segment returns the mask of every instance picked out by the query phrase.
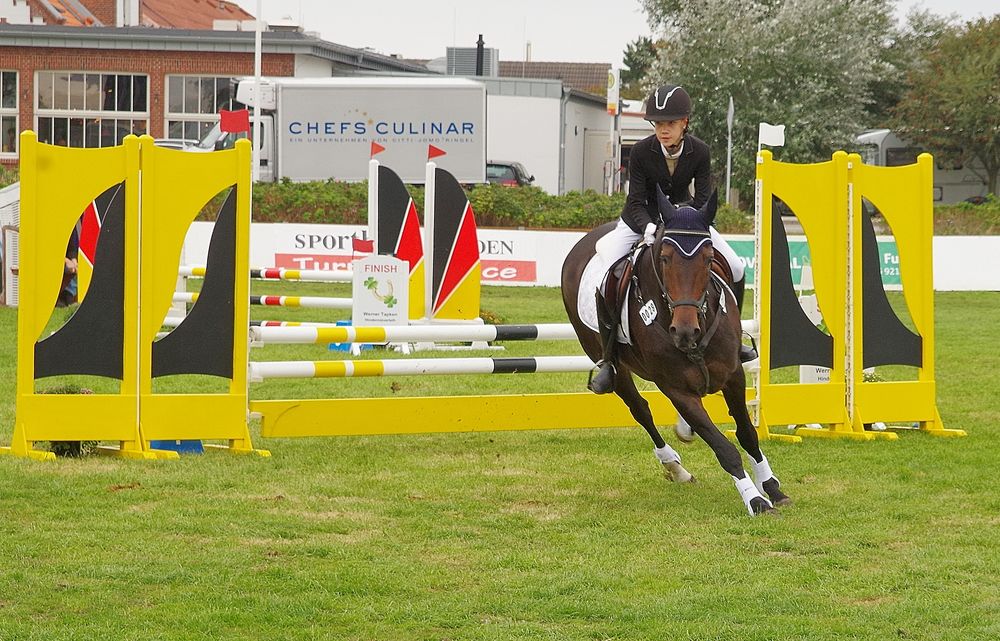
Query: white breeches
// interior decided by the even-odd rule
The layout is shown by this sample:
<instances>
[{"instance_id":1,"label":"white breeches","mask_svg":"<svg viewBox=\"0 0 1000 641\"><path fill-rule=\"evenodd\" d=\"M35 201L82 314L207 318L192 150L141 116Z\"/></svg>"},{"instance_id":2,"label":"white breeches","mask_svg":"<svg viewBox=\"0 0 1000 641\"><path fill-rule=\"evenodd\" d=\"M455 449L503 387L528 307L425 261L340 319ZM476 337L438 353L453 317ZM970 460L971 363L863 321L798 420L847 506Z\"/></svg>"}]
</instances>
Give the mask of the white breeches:
<instances>
[{"instance_id":1,"label":"white breeches","mask_svg":"<svg viewBox=\"0 0 1000 641\"><path fill-rule=\"evenodd\" d=\"M596 243L596 251L601 257L605 265L605 270L612 263L626 254L635 242L641 238L641 234L632 231L624 221L619 219L617 226ZM714 227L710 227L711 239L715 251L722 255L729 264L735 282L742 280L744 276L744 264L731 247Z\"/></svg>"}]
</instances>

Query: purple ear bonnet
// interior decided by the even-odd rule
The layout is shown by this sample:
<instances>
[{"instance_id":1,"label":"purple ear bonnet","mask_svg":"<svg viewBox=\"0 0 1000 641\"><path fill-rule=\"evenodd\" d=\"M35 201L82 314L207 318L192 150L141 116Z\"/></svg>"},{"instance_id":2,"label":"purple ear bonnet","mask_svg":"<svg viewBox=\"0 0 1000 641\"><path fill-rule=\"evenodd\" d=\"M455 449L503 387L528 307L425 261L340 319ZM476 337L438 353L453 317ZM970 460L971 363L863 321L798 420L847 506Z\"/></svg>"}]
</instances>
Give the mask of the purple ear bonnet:
<instances>
[{"instance_id":1,"label":"purple ear bonnet","mask_svg":"<svg viewBox=\"0 0 1000 641\"><path fill-rule=\"evenodd\" d=\"M689 206L683 206L675 210L673 216L666 220L663 241L672 243L685 257L690 258L701 249L704 244L711 243L708 223L702 212Z\"/></svg>"}]
</instances>

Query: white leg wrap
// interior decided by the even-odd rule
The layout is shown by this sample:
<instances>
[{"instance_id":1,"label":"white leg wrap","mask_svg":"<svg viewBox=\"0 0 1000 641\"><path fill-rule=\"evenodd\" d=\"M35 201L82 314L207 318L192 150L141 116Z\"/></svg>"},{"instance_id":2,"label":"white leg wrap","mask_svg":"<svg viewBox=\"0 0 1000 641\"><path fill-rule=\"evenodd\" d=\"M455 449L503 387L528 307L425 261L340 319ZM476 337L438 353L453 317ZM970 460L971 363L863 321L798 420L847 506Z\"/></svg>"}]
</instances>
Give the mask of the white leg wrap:
<instances>
[{"instance_id":1,"label":"white leg wrap","mask_svg":"<svg viewBox=\"0 0 1000 641\"><path fill-rule=\"evenodd\" d=\"M771 478L775 478L777 480L770 467L767 458L763 457L760 463L755 462L752 457L749 457L751 461L754 483L760 493L764 495L764 490L761 484Z\"/></svg>"},{"instance_id":2,"label":"white leg wrap","mask_svg":"<svg viewBox=\"0 0 1000 641\"><path fill-rule=\"evenodd\" d=\"M675 432L679 439L685 442L691 442L694 438L694 434L693 429L689 423L678 413L677 420L675 427Z\"/></svg>"},{"instance_id":3,"label":"white leg wrap","mask_svg":"<svg viewBox=\"0 0 1000 641\"><path fill-rule=\"evenodd\" d=\"M739 493L750 515L755 516L750 501L756 497L762 498L771 507L770 501L759 492L749 476L745 475L743 479L739 479L732 477Z\"/></svg>"},{"instance_id":4,"label":"white leg wrap","mask_svg":"<svg viewBox=\"0 0 1000 641\"><path fill-rule=\"evenodd\" d=\"M679 454L666 443L662 448L654 448L654 453L658 460L663 464L674 463L680 463L681 459Z\"/></svg>"}]
</instances>

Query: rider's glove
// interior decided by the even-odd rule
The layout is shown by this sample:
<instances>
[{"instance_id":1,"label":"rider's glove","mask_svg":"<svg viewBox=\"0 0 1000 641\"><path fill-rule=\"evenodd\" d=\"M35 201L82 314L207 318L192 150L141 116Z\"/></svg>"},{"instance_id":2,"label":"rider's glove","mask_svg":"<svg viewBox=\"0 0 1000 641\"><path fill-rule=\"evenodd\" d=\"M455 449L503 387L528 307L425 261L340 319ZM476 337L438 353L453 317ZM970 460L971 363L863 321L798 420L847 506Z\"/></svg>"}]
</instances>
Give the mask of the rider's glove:
<instances>
[{"instance_id":1,"label":"rider's glove","mask_svg":"<svg viewBox=\"0 0 1000 641\"><path fill-rule=\"evenodd\" d=\"M654 223L650 222L646 226L644 230L643 237L643 242L647 245L652 245L655 239L655 235L657 227Z\"/></svg>"}]
</instances>

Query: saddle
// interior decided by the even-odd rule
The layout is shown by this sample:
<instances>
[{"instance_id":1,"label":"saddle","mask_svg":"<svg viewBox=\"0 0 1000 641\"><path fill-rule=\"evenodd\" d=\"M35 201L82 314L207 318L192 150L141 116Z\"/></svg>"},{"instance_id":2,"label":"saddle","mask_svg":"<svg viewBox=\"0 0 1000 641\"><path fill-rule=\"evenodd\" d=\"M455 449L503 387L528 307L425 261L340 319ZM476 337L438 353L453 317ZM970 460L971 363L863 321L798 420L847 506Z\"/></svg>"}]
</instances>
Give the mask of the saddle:
<instances>
[{"instance_id":1,"label":"saddle","mask_svg":"<svg viewBox=\"0 0 1000 641\"><path fill-rule=\"evenodd\" d=\"M718 255L714 255L711 270L721 277L726 284L731 287L734 282L734 280L730 265L728 263L724 258Z\"/></svg>"},{"instance_id":2,"label":"saddle","mask_svg":"<svg viewBox=\"0 0 1000 641\"><path fill-rule=\"evenodd\" d=\"M600 288L601 298L608 313L612 316L619 313L627 293L634 266L633 259L634 252L630 252L613 263L608 270Z\"/></svg>"}]
</instances>

